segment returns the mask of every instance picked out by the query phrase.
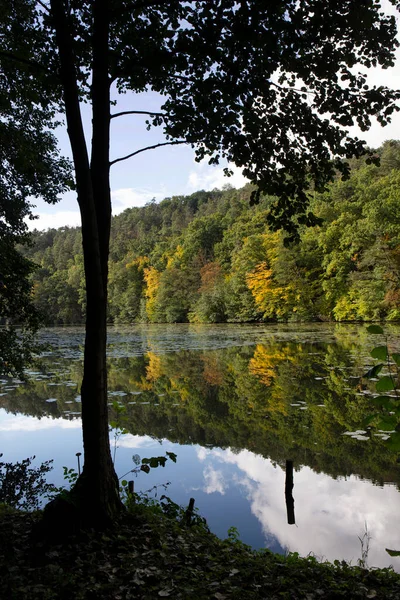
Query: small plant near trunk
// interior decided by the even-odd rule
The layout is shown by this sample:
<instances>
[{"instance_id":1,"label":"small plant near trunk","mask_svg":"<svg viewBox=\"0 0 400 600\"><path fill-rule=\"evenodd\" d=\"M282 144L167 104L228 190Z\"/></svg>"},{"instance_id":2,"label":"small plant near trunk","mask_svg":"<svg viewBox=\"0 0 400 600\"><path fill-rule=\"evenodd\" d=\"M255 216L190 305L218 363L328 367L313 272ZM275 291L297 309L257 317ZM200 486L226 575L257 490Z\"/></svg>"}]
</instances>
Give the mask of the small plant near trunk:
<instances>
[{"instance_id":1,"label":"small plant near trunk","mask_svg":"<svg viewBox=\"0 0 400 600\"><path fill-rule=\"evenodd\" d=\"M39 510L42 498L50 499L57 493L57 489L52 483L47 483L46 478L47 474L52 470L52 460L43 462L39 467L32 467L31 465L36 456L32 456L21 461L13 463L9 462L0 462L0 502L12 507L27 511ZM4 455L0 454L0 458Z\"/></svg>"}]
</instances>

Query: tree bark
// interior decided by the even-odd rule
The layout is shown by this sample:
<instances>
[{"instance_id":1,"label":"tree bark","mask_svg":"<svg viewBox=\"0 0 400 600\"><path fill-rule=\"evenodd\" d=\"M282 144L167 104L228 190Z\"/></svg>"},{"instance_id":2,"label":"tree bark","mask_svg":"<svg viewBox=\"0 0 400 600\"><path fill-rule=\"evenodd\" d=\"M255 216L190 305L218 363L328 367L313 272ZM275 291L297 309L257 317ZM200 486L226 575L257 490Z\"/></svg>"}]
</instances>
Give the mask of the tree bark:
<instances>
[{"instance_id":1,"label":"tree bark","mask_svg":"<svg viewBox=\"0 0 400 600\"><path fill-rule=\"evenodd\" d=\"M100 527L110 523L122 507L118 490L118 481L111 458L108 427L106 344L108 258L111 215L111 205L109 179L110 86L108 76L108 0L95 0L93 6L93 25L92 44L93 52L92 75L92 152L90 166L80 110L75 57L73 51L73 37L64 0L50 0L60 60L60 68L64 97L66 116L75 169L78 200L82 222L82 238L86 285L87 310L84 358L84 372L81 392L84 457L83 471L71 493L71 499L79 514L81 525Z\"/></svg>"}]
</instances>

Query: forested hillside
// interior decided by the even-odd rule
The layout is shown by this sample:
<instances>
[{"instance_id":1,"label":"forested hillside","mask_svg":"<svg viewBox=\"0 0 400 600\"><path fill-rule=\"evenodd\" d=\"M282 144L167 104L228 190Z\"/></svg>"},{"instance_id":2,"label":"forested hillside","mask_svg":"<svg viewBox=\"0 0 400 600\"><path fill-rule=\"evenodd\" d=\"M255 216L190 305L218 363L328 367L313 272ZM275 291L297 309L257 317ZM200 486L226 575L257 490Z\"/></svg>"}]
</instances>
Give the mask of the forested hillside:
<instances>
[{"instance_id":1,"label":"forested hillside","mask_svg":"<svg viewBox=\"0 0 400 600\"><path fill-rule=\"evenodd\" d=\"M381 158L380 166L371 165L362 160L352 162L351 178L343 182L338 178L325 194L313 194L311 210L324 221L313 228L300 228L300 242L285 246L283 232L271 232L266 225L266 217L274 198L263 197L256 207L249 204L252 187L248 185L239 190L231 188L168 198L158 204L150 203L142 208L132 208L113 218L112 225L109 282L109 321L116 323L149 322L240 322L278 320L392 320L400 318L400 142L392 141L384 144L378 151ZM33 233L33 247L22 249L38 266L33 276L35 303L44 313L48 323L83 323L85 308L84 277L79 228L64 228Z\"/></svg>"}]
</instances>

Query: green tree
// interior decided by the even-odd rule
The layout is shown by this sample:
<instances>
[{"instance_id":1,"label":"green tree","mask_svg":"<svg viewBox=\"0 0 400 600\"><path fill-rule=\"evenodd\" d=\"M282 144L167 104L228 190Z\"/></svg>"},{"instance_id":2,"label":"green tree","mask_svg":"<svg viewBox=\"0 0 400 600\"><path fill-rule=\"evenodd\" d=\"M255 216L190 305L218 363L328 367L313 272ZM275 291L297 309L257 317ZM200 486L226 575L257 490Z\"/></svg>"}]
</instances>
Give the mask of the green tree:
<instances>
[{"instance_id":1,"label":"green tree","mask_svg":"<svg viewBox=\"0 0 400 600\"><path fill-rule=\"evenodd\" d=\"M322 227L306 234L308 238L316 247L316 253L320 254L321 282L324 292L326 305L325 314L331 314L336 320L366 320L386 318L394 319L398 317L398 304L400 280L399 257L400 248L399 171L395 169L389 170L388 164L396 165L396 145L390 142L378 150L382 157L382 163L380 167L362 164L353 170L350 178L347 182L336 181L325 195L316 199L314 210L325 219ZM303 245L305 236L301 239Z\"/></svg>"},{"instance_id":2,"label":"green tree","mask_svg":"<svg viewBox=\"0 0 400 600\"><path fill-rule=\"evenodd\" d=\"M372 114L385 124L393 111L396 94L382 87L369 89L364 75L353 71L354 64L392 66L396 31L394 18L383 16L377 3L344 2L311 0L301 3L282 1L267 5L254 0L184 3L174 0L161 3L149 3L138 0L72 0L50 0L50 4L29 0L13 1L13 8L22 3L24 11L7 14L6 36L17 30L17 43L10 50L16 60L22 44L25 60L45 66L46 73L53 74L62 98L74 162L77 196L81 214L87 301L84 371L81 395L85 465L72 494L85 524L104 525L120 510L118 485L110 455L107 419L106 325L108 262L111 214L109 171L113 164L148 148L139 149L126 156L109 161L110 123L119 113L111 114L111 84L118 92L151 90L162 94L164 102L160 113L148 113L149 126L163 126L167 144L190 143L195 149L197 161L207 156L210 163L217 163L222 156L237 164L262 189L278 194L272 222L293 229L292 214L300 213L304 222L313 223L313 216L306 212L307 188L311 180L318 190L333 176L335 167L346 174L349 167L340 157L362 154L365 144L349 137L342 127L356 124L367 129ZM90 157L84 133L80 108L81 99L89 100L92 112L92 140ZM32 49L31 37L42 36L42 47ZM57 94L50 106L60 108ZM26 99L18 98L21 109ZM133 103L131 114L138 113Z\"/></svg>"},{"instance_id":3,"label":"green tree","mask_svg":"<svg viewBox=\"0 0 400 600\"><path fill-rule=\"evenodd\" d=\"M17 24L19 19L23 24L32 18L32 3L16 0L12 2L0 0L1 75L0 80L0 326L0 374L22 374L23 368L31 358L34 347L33 337L39 325L39 316L32 303L29 276L33 269L32 263L21 255L16 246L29 243L25 219L31 217L31 198L40 197L51 203L56 202L59 197L72 183L69 164L59 156L53 131L56 124L54 120L55 112L52 100L54 89L45 74L45 70L37 66L36 59L43 56L43 45L45 37L40 31L32 27L23 34L24 27Z\"/></svg>"},{"instance_id":4,"label":"green tree","mask_svg":"<svg viewBox=\"0 0 400 600\"><path fill-rule=\"evenodd\" d=\"M143 271L146 259L142 256L135 260L131 253L119 262L110 264L109 283L109 318L114 322L131 323L138 320L140 313L140 302L143 295L144 282L143 275Z\"/></svg>"},{"instance_id":5,"label":"green tree","mask_svg":"<svg viewBox=\"0 0 400 600\"><path fill-rule=\"evenodd\" d=\"M225 298L226 294L225 279L224 274L218 262L208 262L200 269L201 283L199 290L199 297L190 316L190 320L194 322L200 322L217 323L226 321L226 302Z\"/></svg>"},{"instance_id":6,"label":"green tree","mask_svg":"<svg viewBox=\"0 0 400 600\"><path fill-rule=\"evenodd\" d=\"M160 284L157 293L157 309L154 321L160 321L169 323L184 322L188 320L188 314L191 304L199 286L196 270L188 269L183 270L172 267L164 270L160 278Z\"/></svg>"}]
</instances>

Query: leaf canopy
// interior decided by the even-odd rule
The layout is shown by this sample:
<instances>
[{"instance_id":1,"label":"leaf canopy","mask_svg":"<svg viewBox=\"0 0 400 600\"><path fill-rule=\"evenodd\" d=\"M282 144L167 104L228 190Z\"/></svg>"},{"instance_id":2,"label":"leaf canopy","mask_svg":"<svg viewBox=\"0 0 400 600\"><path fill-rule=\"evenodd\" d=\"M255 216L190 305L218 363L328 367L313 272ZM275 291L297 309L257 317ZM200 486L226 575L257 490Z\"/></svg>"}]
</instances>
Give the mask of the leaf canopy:
<instances>
[{"instance_id":1,"label":"leaf canopy","mask_svg":"<svg viewBox=\"0 0 400 600\"><path fill-rule=\"evenodd\" d=\"M256 0L230 0L187 2L172 0L162 2L144 2L137 0L114 0L105 5L103 17L109 19L109 78L117 92L154 90L164 97L162 111L149 117L148 126L161 126L169 142L183 141L193 145L197 160L207 157L211 165L225 158L243 169L243 173L263 191L278 196L270 217L271 225L293 231L296 227L292 217L297 214L300 222L313 225L318 221L307 209L309 188L322 190L338 169L345 177L350 172L346 159L366 152L364 141L349 137L344 127L356 125L366 131L374 116L384 126L396 109L399 93L386 88L368 85L364 69L374 66L389 67L394 65L394 52L397 46L395 17L383 13L379 3L345 0L339 4L334 0L278 0L271 4ZM9 52L17 49L26 61L24 68L31 68L30 91L44 98L40 90L53 90L53 100L46 104L47 110L59 107L58 56L51 14L33 0L12 0L8 18L15 33L8 36ZM93 7L87 0L70 0L67 20L74 37L74 48L81 98L90 99L91 89Z\"/></svg>"}]
</instances>

